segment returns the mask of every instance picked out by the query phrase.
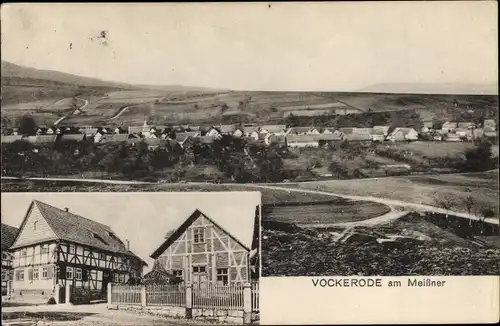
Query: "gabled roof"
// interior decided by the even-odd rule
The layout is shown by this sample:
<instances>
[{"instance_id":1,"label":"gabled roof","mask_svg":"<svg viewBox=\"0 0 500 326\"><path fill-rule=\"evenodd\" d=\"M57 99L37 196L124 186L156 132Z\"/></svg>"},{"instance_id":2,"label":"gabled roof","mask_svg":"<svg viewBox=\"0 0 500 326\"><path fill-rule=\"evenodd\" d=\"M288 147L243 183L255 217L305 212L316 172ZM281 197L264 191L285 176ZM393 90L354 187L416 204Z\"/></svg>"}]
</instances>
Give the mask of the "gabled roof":
<instances>
[{"instance_id":1,"label":"gabled roof","mask_svg":"<svg viewBox=\"0 0 500 326\"><path fill-rule=\"evenodd\" d=\"M215 138L211 136L199 136L201 137L197 137L195 140L199 141L201 143L206 144L210 144L214 142L215 140Z\"/></svg>"},{"instance_id":2,"label":"gabled roof","mask_svg":"<svg viewBox=\"0 0 500 326\"><path fill-rule=\"evenodd\" d=\"M127 141L129 135L127 134L107 134L102 138L101 142L106 143L119 142L123 142Z\"/></svg>"},{"instance_id":3,"label":"gabled roof","mask_svg":"<svg viewBox=\"0 0 500 326\"><path fill-rule=\"evenodd\" d=\"M331 141L342 140L343 140L345 136L343 133L339 132L333 132L335 133L327 134L322 134L317 136L319 140Z\"/></svg>"},{"instance_id":4,"label":"gabled roof","mask_svg":"<svg viewBox=\"0 0 500 326\"><path fill-rule=\"evenodd\" d=\"M371 135L368 133L345 133L345 139L349 141L360 141L371 140Z\"/></svg>"},{"instance_id":5,"label":"gabled roof","mask_svg":"<svg viewBox=\"0 0 500 326\"><path fill-rule=\"evenodd\" d=\"M176 133L176 140L180 140L181 141L185 139L186 138L191 137L195 137L199 135L200 133L196 131L194 131L190 132Z\"/></svg>"},{"instance_id":6,"label":"gabled roof","mask_svg":"<svg viewBox=\"0 0 500 326\"><path fill-rule=\"evenodd\" d=\"M27 137L27 141L31 143L52 143L56 141L57 137L56 135L37 135L35 136L29 136Z\"/></svg>"},{"instance_id":7,"label":"gabled roof","mask_svg":"<svg viewBox=\"0 0 500 326\"><path fill-rule=\"evenodd\" d=\"M142 132L143 128L142 126L129 126L128 129L128 133L131 134L138 134Z\"/></svg>"},{"instance_id":8,"label":"gabled roof","mask_svg":"<svg viewBox=\"0 0 500 326\"><path fill-rule=\"evenodd\" d=\"M85 134L64 134L63 136L62 134L61 140L64 141L72 140L75 141L83 141L85 138Z\"/></svg>"},{"instance_id":9,"label":"gabled roof","mask_svg":"<svg viewBox=\"0 0 500 326\"><path fill-rule=\"evenodd\" d=\"M19 231L19 229L15 227L2 223L1 224L1 249L2 251L10 248L14 242L16 238Z\"/></svg>"},{"instance_id":10,"label":"gabled roof","mask_svg":"<svg viewBox=\"0 0 500 326\"><path fill-rule=\"evenodd\" d=\"M286 130L286 126L284 125L264 125L259 127L259 131L261 131L265 130L270 133L277 133Z\"/></svg>"},{"instance_id":11,"label":"gabled roof","mask_svg":"<svg viewBox=\"0 0 500 326\"><path fill-rule=\"evenodd\" d=\"M287 142L290 143L302 143L317 142L320 140L320 136L323 136L321 135L287 135L286 138Z\"/></svg>"},{"instance_id":12,"label":"gabled roof","mask_svg":"<svg viewBox=\"0 0 500 326\"><path fill-rule=\"evenodd\" d=\"M413 128L396 128L392 131L391 135L396 134L398 132L404 133L403 134L404 136L408 135L411 131L415 131L416 132Z\"/></svg>"},{"instance_id":13,"label":"gabled roof","mask_svg":"<svg viewBox=\"0 0 500 326\"><path fill-rule=\"evenodd\" d=\"M19 140L22 140L23 136L21 135L2 135L1 138L1 143L12 143Z\"/></svg>"},{"instance_id":14,"label":"gabled roof","mask_svg":"<svg viewBox=\"0 0 500 326\"><path fill-rule=\"evenodd\" d=\"M252 248L255 225L257 217L254 215L248 215L248 217L254 216L251 218L243 219L239 218L242 216L235 216L231 214L220 215L213 218L209 217L198 209L196 209L181 225L173 230L173 232L168 232L166 239L162 245L156 249L150 257L154 259L158 258L170 245L180 237L191 224L201 216L203 216L238 243L249 252Z\"/></svg>"},{"instance_id":15,"label":"gabled roof","mask_svg":"<svg viewBox=\"0 0 500 326\"><path fill-rule=\"evenodd\" d=\"M306 133L312 130L314 128L312 127L294 127L290 128L290 133L295 133L297 134L302 133Z\"/></svg>"},{"instance_id":16,"label":"gabled roof","mask_svg":"<svg viewBox=\"0 0 500 326\"><path fill-rule=\"evenodd\" d=\"M46 221L56 237L46 240L63 240L93 247L110 252L123 254L137 258L147 265L143 260L131 251L127 249L126 245L120 240L109 226L97 222L89 219L55 207L37 200L33 200L21 225L20 232L23 229L31 211L32 207L36 206L42 216ZM28 241L17 243L17 236L13 248L20 248L34 243Z\"/></svg>"}]
</instances>

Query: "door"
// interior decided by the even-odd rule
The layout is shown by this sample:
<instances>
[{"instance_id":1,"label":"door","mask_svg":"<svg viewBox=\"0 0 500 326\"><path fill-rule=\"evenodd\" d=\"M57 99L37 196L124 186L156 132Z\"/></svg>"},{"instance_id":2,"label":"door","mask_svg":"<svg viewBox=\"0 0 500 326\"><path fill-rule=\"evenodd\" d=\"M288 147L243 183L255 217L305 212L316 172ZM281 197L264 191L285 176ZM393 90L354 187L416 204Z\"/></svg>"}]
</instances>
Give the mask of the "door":
<instances>
[{"instance_id":1,"label":"door","mask_svg":"<svg viewBox=\"0 0 500 326\"><path fill-rule=\"evenodd\" d=\"M202 273L193 273L193 285L198 287L201 288L206 288L208 280L208 276L206 272Z\"/></svg>"},{"instance_id":2,"label":"door","mask_svg":"<svg viewBox=\"0 0 500 326\"><path fill-rule=\"evenodd\" d=\"M59 301L57 302L62 303L66 303L66 290L64 286L59 286Z\"/></svg>"},{"instance_id":3,"label":"door","mask_svg":"<svg viewBox=\"0 0 500 326\"><path fill-rule=\"evenodd\" d=\"M110 271L103 271L102 287L101 292L104 299L107 295L107 291L108 283L111 283L112 281L112 275Z\"/></svg>"}]
</instances>

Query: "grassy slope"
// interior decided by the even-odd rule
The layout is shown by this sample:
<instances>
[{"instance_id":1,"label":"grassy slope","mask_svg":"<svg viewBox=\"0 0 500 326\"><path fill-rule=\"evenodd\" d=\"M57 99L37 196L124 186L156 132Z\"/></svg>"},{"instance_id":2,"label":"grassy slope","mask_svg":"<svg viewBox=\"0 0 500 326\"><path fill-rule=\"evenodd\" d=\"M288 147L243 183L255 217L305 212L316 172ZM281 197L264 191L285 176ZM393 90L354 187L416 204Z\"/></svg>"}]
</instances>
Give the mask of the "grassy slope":
<instances>
[{"instance_id":1,"label":"grassy slope","mask_svg":"<svg viewBox=\"0 0 500 326\"><path fill-rule=\"evenodd\" d=\"M498 170L495 172L490 172L491 179L486 179L482 177L478 177L474 174L453 174L428 176L391 177L375 179L343 180L322 181L303 183L298 186L299 188L319 190L342 194L364 196L371 196L401 200L416 203L436 206L436 202L435 198L451 197L456 199L457 203L454 209L458 211L465 211L463 200L470 194L479 205L484 204L498 208Z\"/></svg>"}]
</instances>

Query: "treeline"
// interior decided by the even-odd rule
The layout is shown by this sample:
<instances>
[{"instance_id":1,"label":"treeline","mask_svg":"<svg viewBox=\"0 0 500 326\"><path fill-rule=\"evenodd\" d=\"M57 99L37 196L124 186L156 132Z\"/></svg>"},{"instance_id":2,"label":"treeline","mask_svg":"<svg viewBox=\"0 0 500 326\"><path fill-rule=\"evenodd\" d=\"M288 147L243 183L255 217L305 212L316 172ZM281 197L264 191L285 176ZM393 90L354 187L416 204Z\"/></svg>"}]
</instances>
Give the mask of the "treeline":
<instances>
[{"instance_id":1,"label":"treeline","mask_svg":"<svg viewBox=\"0 0 500 326\"><path fill-rule=\"evenodd\" d=\"M211 144L195 143L184 150L174 142L154 149L148 148L147 144L140 142L132 146L125 143L113 144L96 144L85 141L68 141L42 146L36 146L24 141L18 141L2 145L2 174L12 176L35 175L39 176L72 175L93 172L106 176L129 179L142 179L146 178L163 179L169 181L179 181L185 179L189 173L189 179L203 180L217 182L279 182L285 178L282 159L279 153L279 148L265 146L225 136ZM206 171L195 168L198 167L215 167ZM191 171L198 171L199 175L193 175Z\"/></svg>"},{"instance_id":2,"label":"treeline","mask_svg":"<svg viewBox=\"0 0 500 326\"><path fill-rule=\"evenodd\" d=\"M419 130L423 125L422 121L418 112L414 110L401 110L399 111L371 112L366 112L354 114L338 115L327 115L306 117L302 116L289 116L283 120L283 124L294 127L295 126L304 126L313 125L319 127L341 128L346 127L372 127L378 125L386 125L393 128L400 127L411 127Z\"/></svg>"}]
</instances>

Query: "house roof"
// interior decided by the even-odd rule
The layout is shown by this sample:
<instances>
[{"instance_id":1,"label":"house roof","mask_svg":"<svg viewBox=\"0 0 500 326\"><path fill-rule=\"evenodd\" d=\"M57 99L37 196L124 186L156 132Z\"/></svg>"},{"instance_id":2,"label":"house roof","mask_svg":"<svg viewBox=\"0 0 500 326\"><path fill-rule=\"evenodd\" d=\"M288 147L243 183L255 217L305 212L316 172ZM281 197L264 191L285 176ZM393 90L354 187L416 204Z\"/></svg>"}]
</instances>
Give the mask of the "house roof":
<instances>
[{"instance_id":1,"label":"house roof","mask_svg":"<svg viewBox=\"0 0 500 326\"><path fill-rule=\"evenodd\" d=\"M2 251L7 249L11 247L15 240L19 231L19 229L15 227L2 223L1 224L1 249Z\"/></svg>"},{"instance_id":2,"label":"house roof","mask_svg":"<svg viewBox=\"0 0 500 326\"><path fill-rule=\"evenodd\" d=\"M37 135L35 136L29 136L27 137L27 141L31 143L54 143L57 138L57 136L55 135Z\"/></svg>"},{"instance_id":3,"label":"house roof","mask_svg":"<svg viewBox=\"0 0 500 326\"><path fill-rule=\"evenodd\" d=\"M162 245L156 249L150 257L154 259L158 257L176 240L177 240L192 223L201 216L203 216L237 242L249 252L252 248L254 237L255 224L258 219L257 216L248 214L249 215L234 216L234 214L222 214L214 217L210 217L203 213L198 208L178 227L173 229L173 232L168 232L166 239Z\"/></svg>"},{"instance_id":4,"label":"house roof","mask_svg":"<svg viewBox=\"0 0 500 326\"><path fill-rule=\"evenodd\" d=\"M119 142L123 142L127 141L129 135L127 134L107 134L102 138L101 142L106 143Z\"/></svg>"},{"instance_id":5,"label":"house roof","mask_svg":"<svg viewBox=\"0 0 500 326\"><path fill-rule=\"evenodd\" d=\"M301 143L318 142L320 139L320 135L288 135L286 138L287 142L290 143Z\"/></svg>"},{"instance_id":6,"label":"house roof","mask_svg":"<svg viewBox=\"0 0 500 326\"><path fill-rule=\"evenodd\" d=\"M210 144L214 142L215 138L211 136L200 136L195 139L202 143L206 144Z\"/></svg>"},{"instance_id":7,"label":"house roof","mask_svg":"<svg viewBox=\"0 0 500 326\"><path fill-rule=\"evenodd\" d=\"M392 131L391 135L392 135L398 132L402 132L405 136L411 132L412 131L416 131L412 128L396 128Z\"/></svg>"},{"instance_id":8,"label":"house roof","mask_svg":"<svg viewBox=\"0 0 500 326\"><path fill-rule=\"evenodd\" d=\"M84 140L85 136L85 134L63 134L61 138L62 141L67 141L71 140L76 141L80 141Z\"/></svg>"},{"instance_id":9,"label":"house roof","mask_svg":"<svg viewBox=\"0 0 500 326\"><path fill-rule=\"evenodd\" d=\"M312 130L314 128L312 127L292 127L291 129L290 127L290 132L293 133L306 133Z\"/></svg>"},{"instance_id":10,"label":"house roof","mask_svg":"<svg viewBox=\"0 0 500 326\"><path fill-rule=\"evenodd\" d=\"M143 260L131 251L127 249L126 245L121 241L109 226L97 222L89 219L55 207L37 200L33 200L27 213L21 225L21 231L26 222L32 207L36 206L42 216L46 221L56 237L46 240L63 240L89 246L114 253L118 253L134 257L140 260L147 265ZM17 243L17 237L16 242L13 248L18 248L33 244L30 240Z\"/></svg>"},{"instance_id":11,"label":"house roof","mask_svg":"<svg viewBox=\"0 0 500 326\"><path fill-rule=\"evenodd\" d=\"M285 143L286 141L286 136L282 135L272 135L269 137L269 141L272 143Z\"/></svg>"},{"instance_id":12,"label":"house roof","mask_svg":"<svg viewBox=\"0 0 500 326\"><path fill-rule=\"evenodd\" d=\"M432 128L432 127L434 124L434 122L432 121L424 121L423 123L423 127L428 128Z\"/></svg>"},{"instance_id":13,"label":"house roof","mask_svg":"<svg viewBox=\"0 0 500 326\"><path fill-rule=\"evenodd\" d=\"M264 125L259 127L259 131L265 130L270 133L276 133L281 132L286 129L286 126L284 125Z\"/></svg>"},{"instance_id":14,"label":"house roof","mask_svg":"<svg viewBox=\"0 0 500 326\"><path fill-rule=\"evenodd\" d=\"M78 131L82 133L84 133L88 135L90 134L92 135L96 133L97 133L98 129L99 128L80 128Z\"/></svg>"},{"instance_id":15,"label":"house roof","mask_svg":"<svg viewBox=\"0 0 500 326\"><path fill-rule=\"evenodd\" d=\"M199 135L201 133L194 131L192 132L190 132L176 133L176 140L183 140L188 137L195 137Z\"/></svg>"},{"instance_id":16,"label":"house roof","mask_svg":"<svg viewBox=\"0 0 500 326\"><path fill-rule=\"evenodd\" d=\"M368 133L345 133L345 139L349 141L358 141L371 140L371 135Z\"/></svg>"},{"instance_id":17,"label":"house roof","mask_svg":"<svg viewBox=\"0 0 500 326\"><path fill-rule=\"evenodd\" d=\"M161 142L162 141L158 138L145 138L144 141L147 145L152 146L159 146Z\"/></svg>"},{"instance_id":18,"label":"house roof","mask_svg":"<svg viewBox=\"0 0 500 326\"><path fill-rule=\"evenodd\" d=\"M128 129L128 133L133 134L131 133L136 134L141 133L143 129L143 126L129 126Z\"/></svg>"},{"instance_id":19,"label":"house roof","mask_svg":"<svg viewBox=\"0 0 500 326\"><path fill-rule=\"evenodd\" d=\"M457 125L458 128L466 128L470 126L474 126L476 124L473 122L459 122Z\"/></svg>"},{"instance_id":20,"label":"house roof","mask_svg":"<svg viewBox=\"0 0 500 326\"><path fill-rule=\"evenodd\" d=\"M236 130L236 126L234 125L220 125L215 127L217 129L222 133L232 133Z\"/></svg>"},{"instance_id":21,"label":"house roof","mask_svg":"<svg viewBox=\"0 0 500 326\"><path fill-rule=\"evenodd\" d=\"M19 140L22 140L23 136L21 135L2 135L1 138L1 143L12 143Z\"/></svg>"},{"instance_id":22,"label":"house roof","mask_svg":"<svg viewBox=\"0 0 500 326\"><path fill-rule=\"evenodd\" d=\"M344 134L340 132L333 132L335 133L328 134L324 134L318 135L318 139L321 140L329 141L334 140L343 140L344 136Z\"/></svg>"}]
</instances>

